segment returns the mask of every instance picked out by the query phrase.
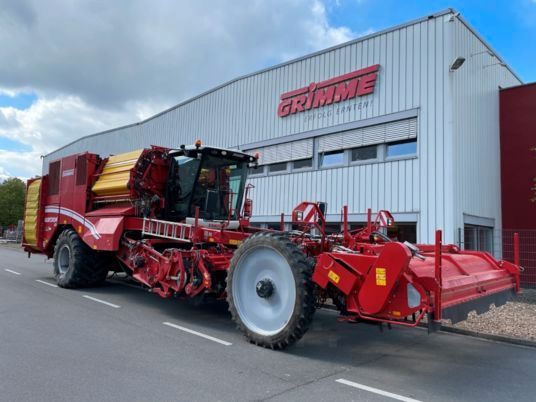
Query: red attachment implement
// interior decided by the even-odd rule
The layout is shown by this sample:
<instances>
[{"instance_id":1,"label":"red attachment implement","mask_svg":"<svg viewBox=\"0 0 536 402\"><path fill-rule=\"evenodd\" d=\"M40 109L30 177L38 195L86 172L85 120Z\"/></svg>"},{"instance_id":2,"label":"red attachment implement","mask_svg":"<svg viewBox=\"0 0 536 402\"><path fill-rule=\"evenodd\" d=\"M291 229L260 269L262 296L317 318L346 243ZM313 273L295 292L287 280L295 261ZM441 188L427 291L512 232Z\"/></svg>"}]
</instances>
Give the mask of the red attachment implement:
<instances>
[{"instance_id":1,"label":"red attachment implement","mask_svg":"<svg viewBox=\"0 0 536 402\"><path fill-rule=\"evenodd\" d=\"M464 320L469 312L475 310L479 314L488 310L491 304L502 305L519 291L519 269L517 265L504 261L497 261L487 252L462 251L456 245L443 245L441 230L436 231L435 245L415 245L393 241L386 236L383 229L391 225L393 221L391 214L381 210L373 222L370 216L365 228L348 233L345 225L341 235L327 236L327 251L318 256L313 279L339 305L343 305L343 312L350 317L383 322L414 326L427 314L430 329L436 329L443 318L455 322ZM347 222L347 209L343 208L343 223Z\"/></svg>"}]
</instances>

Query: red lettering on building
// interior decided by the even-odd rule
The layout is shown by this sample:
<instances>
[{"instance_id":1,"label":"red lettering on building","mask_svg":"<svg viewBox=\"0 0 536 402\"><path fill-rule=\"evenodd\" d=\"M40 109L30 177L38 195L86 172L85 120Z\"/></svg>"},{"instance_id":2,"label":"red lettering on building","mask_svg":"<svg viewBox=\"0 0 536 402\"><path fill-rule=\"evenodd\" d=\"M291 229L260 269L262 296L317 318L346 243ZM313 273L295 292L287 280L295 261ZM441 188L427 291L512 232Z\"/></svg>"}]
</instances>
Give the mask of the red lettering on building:
<instances>
[{"instance_id":1,"label":"red lettering on building","mask_svg":"<svg viewBox=\"0 0 536 402\"><path fill-rule=\"evenodd\" d=\"M283 117L316 108L370 94L374 92L379 65L374 65L369 67L365 68L317 83L312 83L306 87L284 93L280 97L280 102L278 108L278 116Z\"/></svg>"}]
</instances>

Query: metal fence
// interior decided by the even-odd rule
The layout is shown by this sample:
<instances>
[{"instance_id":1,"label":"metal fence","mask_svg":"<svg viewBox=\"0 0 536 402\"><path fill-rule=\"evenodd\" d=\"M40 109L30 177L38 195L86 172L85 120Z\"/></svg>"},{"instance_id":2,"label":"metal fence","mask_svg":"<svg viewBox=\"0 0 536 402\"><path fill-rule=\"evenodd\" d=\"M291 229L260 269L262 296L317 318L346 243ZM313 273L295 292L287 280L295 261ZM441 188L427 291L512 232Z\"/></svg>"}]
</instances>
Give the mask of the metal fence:
<instances>
[{"instance_id":1,"label":"metal fence","mask_svg":"<svg viewBox=\"0 0 536 402\"><path fill-rule=\"evenodd\" d=\"M497 258L513 262L514 260L514 234L518 232L519 238L520 265L525 269L521 274L521 285L526 288L536 288L536 230L513 230L509 229L499 230L495 230L486 227L466 225L464 228L459 230L459 239L458 244L462 249L487 251L493 254Z\"/></svg>"},{"instance_id":2,"label":"metal fence","mask_svg":"<svg viewBox=\"0 0 536 402\"><path fill-rule=\"evenodd\" d=\"M0 242L20 243L22 242L23 228L23 222L22 220L18 222L18 225L0 226Z\"/></svg>"}]
</instances>

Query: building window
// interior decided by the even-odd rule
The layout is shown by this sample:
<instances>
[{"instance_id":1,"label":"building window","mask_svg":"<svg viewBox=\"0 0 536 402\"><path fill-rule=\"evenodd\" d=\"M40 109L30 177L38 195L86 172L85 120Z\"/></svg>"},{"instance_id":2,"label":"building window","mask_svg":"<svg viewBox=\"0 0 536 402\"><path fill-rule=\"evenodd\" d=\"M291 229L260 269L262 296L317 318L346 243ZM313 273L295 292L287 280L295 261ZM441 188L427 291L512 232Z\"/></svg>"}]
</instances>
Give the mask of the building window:
<instances>
[{"instance_id":1,"label":"building window","mask_svg":"<svg viewBox=\"0 0 536 402\"><path fill-rule=\"evenodd\" d=\"M407 156L416 155L417 151L417 143L416 139L412 139L412 140L396 142L387 144L387 157L394 157Z\"/></svg>"},{"instance_id":2,"label":"building window","mask_svg":"<svg viewBox=\"0 0 536 402\"><path fill-rule=\"evenodd\" d=\"M264 166L259 166L256 168L249 168L248 172L248 176L253 176L260 175L264 174Z\"/></svg>"},{"instance_id":3,"label":"building window","mask_svg":"<svg viewBox=\"0 0 536 402\"><path fill-rule=\"evenodd\" d=\"M464 227L464 249L468 250L493 252L493 228L484 226L472 225L467 225L467 223Z\"/></svg>"},{"instance_id":4,"label":"building window","mask_svg":"<svg viewBox=\"0 0 536 402\"><path fill-rule=\"evenodd\" d=\"M283 172L287 170L287 162L282 162L284 163L278 163L272 164L268 166L269 172L270 173L274 173Z\"/></svg>"},{"instance_id":5,"label":"building window","mask_svg":"<svg viewBox=\"0 0 536 402\"><path fill-rule=\"evenodd\" d=\"M391 239L395 241L402 242L407 241L411 243L417 243L417 239L416 222L395 222L394 226L388 228L387 234ZM351 222L349 225L349 230L355 230L362 229L367 227L367 222ZM374 220L374 214L373 217Z\"/></svg>"},{"instance_id":6,"label":"building window","mask_svg":"<svg viewBox=\"0 0 536 402\"><path fill-rule=\"evenodd\" d=\"M405 222L399 223L395 222L394 226L388 229L388 236L392 239L396 241L402 242L407 241L411 243L417 243L416 228L416 223Z\"/></svg>"},{"instance_id":7,"label":"building window","mask_svg":"<svg viewBox=\"0 0 536 402\"><path fill-rule=\"evenodd\" d=\"M339 166L344 164L344 150L341 150L337 151L325 152L320 155L320 167L325 168L323 167L328 167Z\"/></svg>"},{"instance_id":8,"label":"building window","mask_svg":"<svg viewBox=\"0 0 536 402\"><path fill-rule=\"evenodd\" d=\"M295 161L293 161L293 169L295 170L308 169L312 168L312 164L313 164L312 158L307 158L309 159L303 159Z\"/></svg>"},{"instance_id":9,"label":"building window","mask_svg":"<svg viewBox=\"0 0 536 402\"><path fill-rule=\"evenodd\" d=\"M374 159L378 158L377 157L377 146L366 146L368 147L355 148L351 150L351 160L352 162L356 162Z\"/></svg>"},{"instance_id":10,"label":"building window","mask_svg":"<svg viewBox=\"0 0 536 402\"><path fill-rule=\"evenodd\" d=\"M328 222L325 225L325 230L326 234L333 234L340 233L342 230L342 226L340 223L336 223Z\"/></svg>"}]
</instances>

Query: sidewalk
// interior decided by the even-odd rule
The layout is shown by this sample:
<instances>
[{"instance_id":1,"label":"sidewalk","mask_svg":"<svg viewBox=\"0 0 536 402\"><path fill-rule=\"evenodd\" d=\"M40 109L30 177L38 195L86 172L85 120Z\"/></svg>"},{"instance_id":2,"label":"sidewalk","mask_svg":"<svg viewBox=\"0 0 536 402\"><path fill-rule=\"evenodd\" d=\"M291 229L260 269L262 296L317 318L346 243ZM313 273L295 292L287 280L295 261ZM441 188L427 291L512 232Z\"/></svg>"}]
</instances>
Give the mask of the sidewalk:
<instances>
[{"instance_id":1,"label":"sidewalk","mask_svg":"<svg viewBox=\"0 0 536 402\"><path fill-rule=\"evenodd\" d=\"M444 324L446 326L487 334L517 338L536 342L536 289L523 289L521 294L515 300L497 308L493 306L488 312L479 316L474 313L470 314L467 320L454 325Z\"/></svg>"}]
</instances>

